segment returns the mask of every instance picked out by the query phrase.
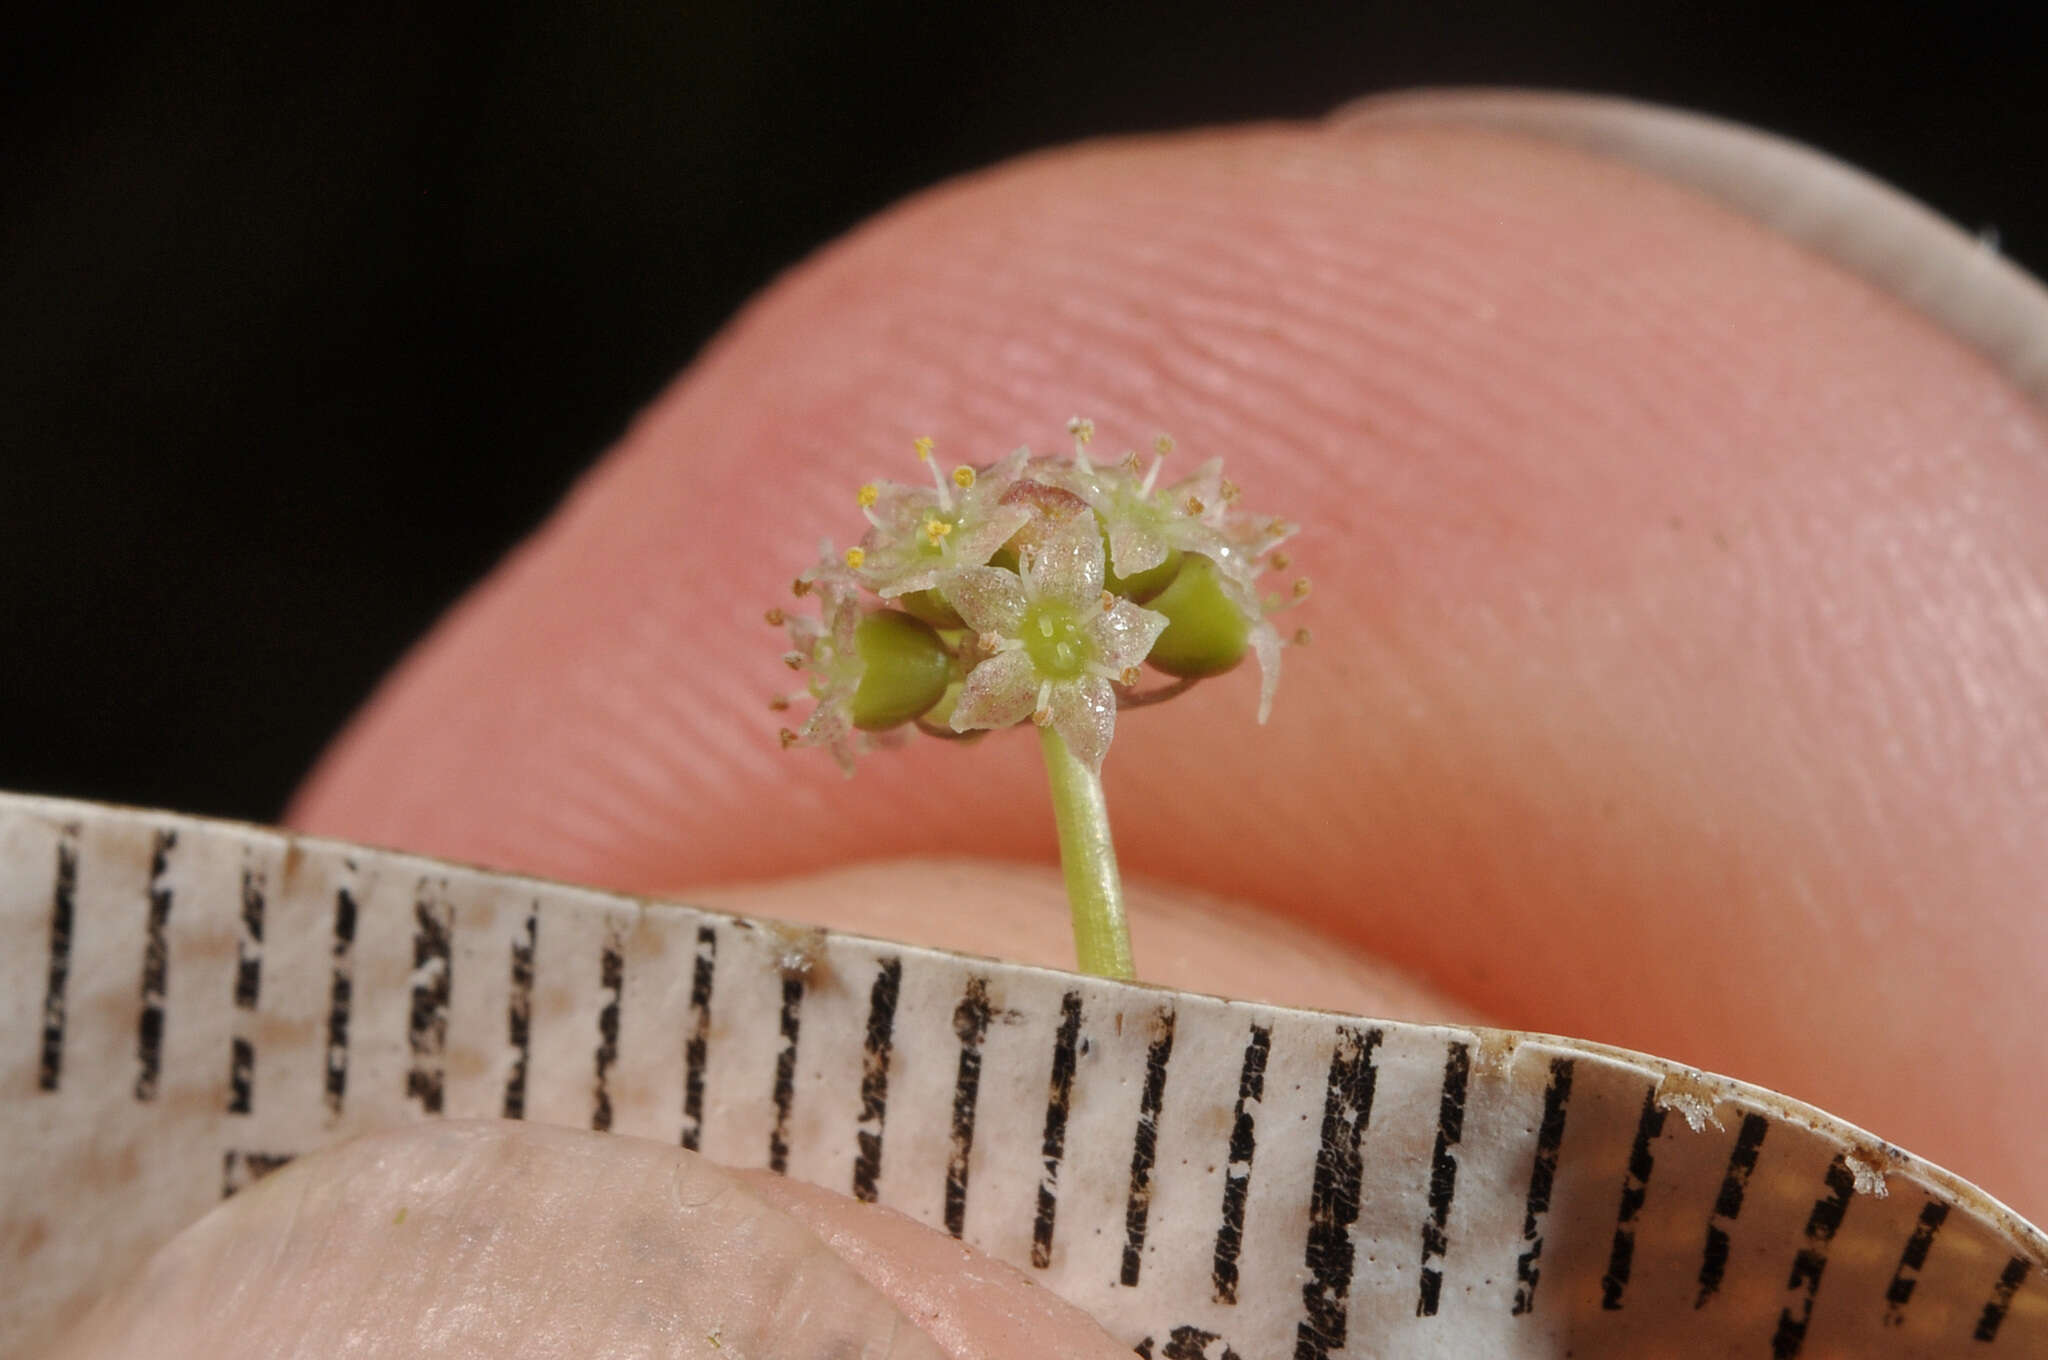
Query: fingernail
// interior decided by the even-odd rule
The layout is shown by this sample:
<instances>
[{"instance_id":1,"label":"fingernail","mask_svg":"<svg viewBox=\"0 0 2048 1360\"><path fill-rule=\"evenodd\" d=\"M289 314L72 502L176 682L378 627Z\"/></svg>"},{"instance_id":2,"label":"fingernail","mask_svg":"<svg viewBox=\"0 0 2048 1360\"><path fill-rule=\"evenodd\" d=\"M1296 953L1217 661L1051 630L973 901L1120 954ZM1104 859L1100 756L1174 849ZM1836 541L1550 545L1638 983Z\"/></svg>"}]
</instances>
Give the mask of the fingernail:
<instances>
[{"instance_id":1,"label":"fingernail","mask_svg":"<svg viewBox=\"0 0 2048 1360\"><path fill-rule=\"evenodd\" d=\"M1984 354L2035 401L2048 406L2048 288L1998 253L1994 244L1967 232L1875 177L1804 145L1725 120L1617 98L1535 91L1446 89L1373 96L1341 107L1329 119L1335 129L1417 126L1478 128L1535 137L1615 159L1703 193L1837 264L1904 302Z\"/></svg>"}]
</instances>

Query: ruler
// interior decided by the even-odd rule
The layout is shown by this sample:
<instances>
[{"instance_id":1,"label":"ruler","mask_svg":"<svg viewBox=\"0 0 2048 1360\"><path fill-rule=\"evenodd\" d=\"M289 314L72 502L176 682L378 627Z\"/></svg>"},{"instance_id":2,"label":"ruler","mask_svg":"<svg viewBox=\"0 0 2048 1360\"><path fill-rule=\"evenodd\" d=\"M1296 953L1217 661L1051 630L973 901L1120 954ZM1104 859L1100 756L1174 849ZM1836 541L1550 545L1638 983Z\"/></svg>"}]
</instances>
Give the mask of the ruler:
<instances>
[{"instance_id":1,"label":"ruler","mask_svg":"<svg viewBox=\"0 0 2048 1360\"><path fill-rule=\"evenodd\" d=\"M1250 1004L1043 970L496 873L258 827L45 798L0 795L0 1355L28 1354L138 1261L212 1206L296 1155L368 1130L442 1116L508 1117L657 1138L734 1166L764 1167L903 1212L1022 1269L1153 1360L1389 1355L2028 1356L2048 1354L2048 1238L1978 1189L1876 1137L1776 1093L1636 1053L1517 1031L1417 1025Z\"/></svg>"}]
</instances>

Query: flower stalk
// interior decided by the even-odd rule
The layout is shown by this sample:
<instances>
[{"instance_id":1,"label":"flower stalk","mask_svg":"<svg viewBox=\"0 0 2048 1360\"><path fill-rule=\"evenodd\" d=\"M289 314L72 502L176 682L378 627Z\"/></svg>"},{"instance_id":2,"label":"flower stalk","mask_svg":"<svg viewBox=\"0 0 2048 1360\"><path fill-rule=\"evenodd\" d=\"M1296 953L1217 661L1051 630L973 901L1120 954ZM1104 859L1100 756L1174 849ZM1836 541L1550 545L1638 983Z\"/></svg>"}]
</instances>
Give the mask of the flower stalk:
<instances>
[{"instance_id":1,"label":"flower stalk","mask_svg":"<svg viewBox=\"0 0 2048 1360\"><path fill-rule=\"evenodd\" d=\"M1100 776L1077 757L1054 726L1040 728L1040 743L1052 797L1064 880L1081 972L1128 981L1136 976L1118 866Z\"/></svg>"}]
</instances>

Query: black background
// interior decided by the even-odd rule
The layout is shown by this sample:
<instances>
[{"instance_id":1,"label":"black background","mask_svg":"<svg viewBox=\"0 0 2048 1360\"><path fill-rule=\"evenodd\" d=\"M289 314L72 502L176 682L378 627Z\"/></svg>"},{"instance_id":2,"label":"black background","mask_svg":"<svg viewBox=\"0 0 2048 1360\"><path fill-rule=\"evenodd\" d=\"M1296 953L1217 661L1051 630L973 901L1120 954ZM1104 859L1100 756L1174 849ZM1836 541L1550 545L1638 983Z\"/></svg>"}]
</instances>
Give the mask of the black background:
<instances>
[{"instance_id":1,"label":"black background","mask_svg":"<svg viewBox=\"0 0 2048 1360\"><path fill-rule=\"evenodd\" d=\"M1021 151L1089 135L1318 112L1366 92L1428 84L1521 84L1627 94L1731 116L1814 143L1905 187L2038 273L2048 269L2047 4L1816 8L1646 4L1257 6L1189 3L1068 6L698 3L638 6L574 1L482 9L173 4L144 13L55 5L0 46L0 786L270 819L323 743L410 641L522 534L744 298L805 253L906 192Z\"/></svg>"}]
</instances>

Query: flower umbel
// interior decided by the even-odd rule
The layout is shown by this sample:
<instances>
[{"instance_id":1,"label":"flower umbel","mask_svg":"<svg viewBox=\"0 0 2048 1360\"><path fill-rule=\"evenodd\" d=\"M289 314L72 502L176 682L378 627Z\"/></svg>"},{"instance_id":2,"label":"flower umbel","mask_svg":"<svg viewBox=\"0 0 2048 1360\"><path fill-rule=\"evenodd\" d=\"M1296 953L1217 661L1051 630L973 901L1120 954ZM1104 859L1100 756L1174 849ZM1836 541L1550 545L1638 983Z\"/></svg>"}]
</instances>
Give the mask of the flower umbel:
<instances>
[{"instance_id":1,"label":"flower umbel","mask_svg":"<svg viewBox=\"0 0 2048 1360\"><path fill-rule=\"evenodd\" d=\"M955 731L1013 726L1028 716L1037 724L1054 728L1090 771L1098 771L1113 734L1117 704L1112 685L1136 686L1140 666L1169 620L1103 589L1105 558L1096 517L1083 511L1056 527L1035 550L1021 555L1017 572L985 566L956 570L946 580L942 593L977 636L976 648L986 656L968 672L963 693L950 718Z\"/></svg>"},{"instance_id":2,"label":"flower umbel","mask_svg":"<svg viewBox=\"0 0 2048 1360\"><path fill-rule=\"evenodd\" d=\"M813 707L800 727L782 729L782 744L826 747L850 775L856 754L894 741L911 726L934 737L957 737L1034 721L1041 731L1081 965L1108 976L1131 977L1129 945L1099 774L1121 709L1156 703L1256 656L1262 672L1258 717L1265 722L1278 678L1281 638L1270 619L1307 595L1305 579L1285 599L1262 594L1259 577L1288 563L1275 549L1295 531L1287 521L1247 513L1217 459L1166 485L1160 474L1173 443L1162 435L1148 467L1134 454L1102 464L1089 457L1094 423L1078 416L1068 423L1072 455L1036 457L1024 448L989 466L940 469L928 437L913 442L933 477L930 488L875 481L859 488L854 500L870 526L857 543L836 555L828 544L818 563L796 580L795 594L818 602L817 617L769 610L769 621L789 630L788 665L803 674ZM1147 691L1138 687L1145 667L1174 679Z\"/></svg>"}]
</instances>

